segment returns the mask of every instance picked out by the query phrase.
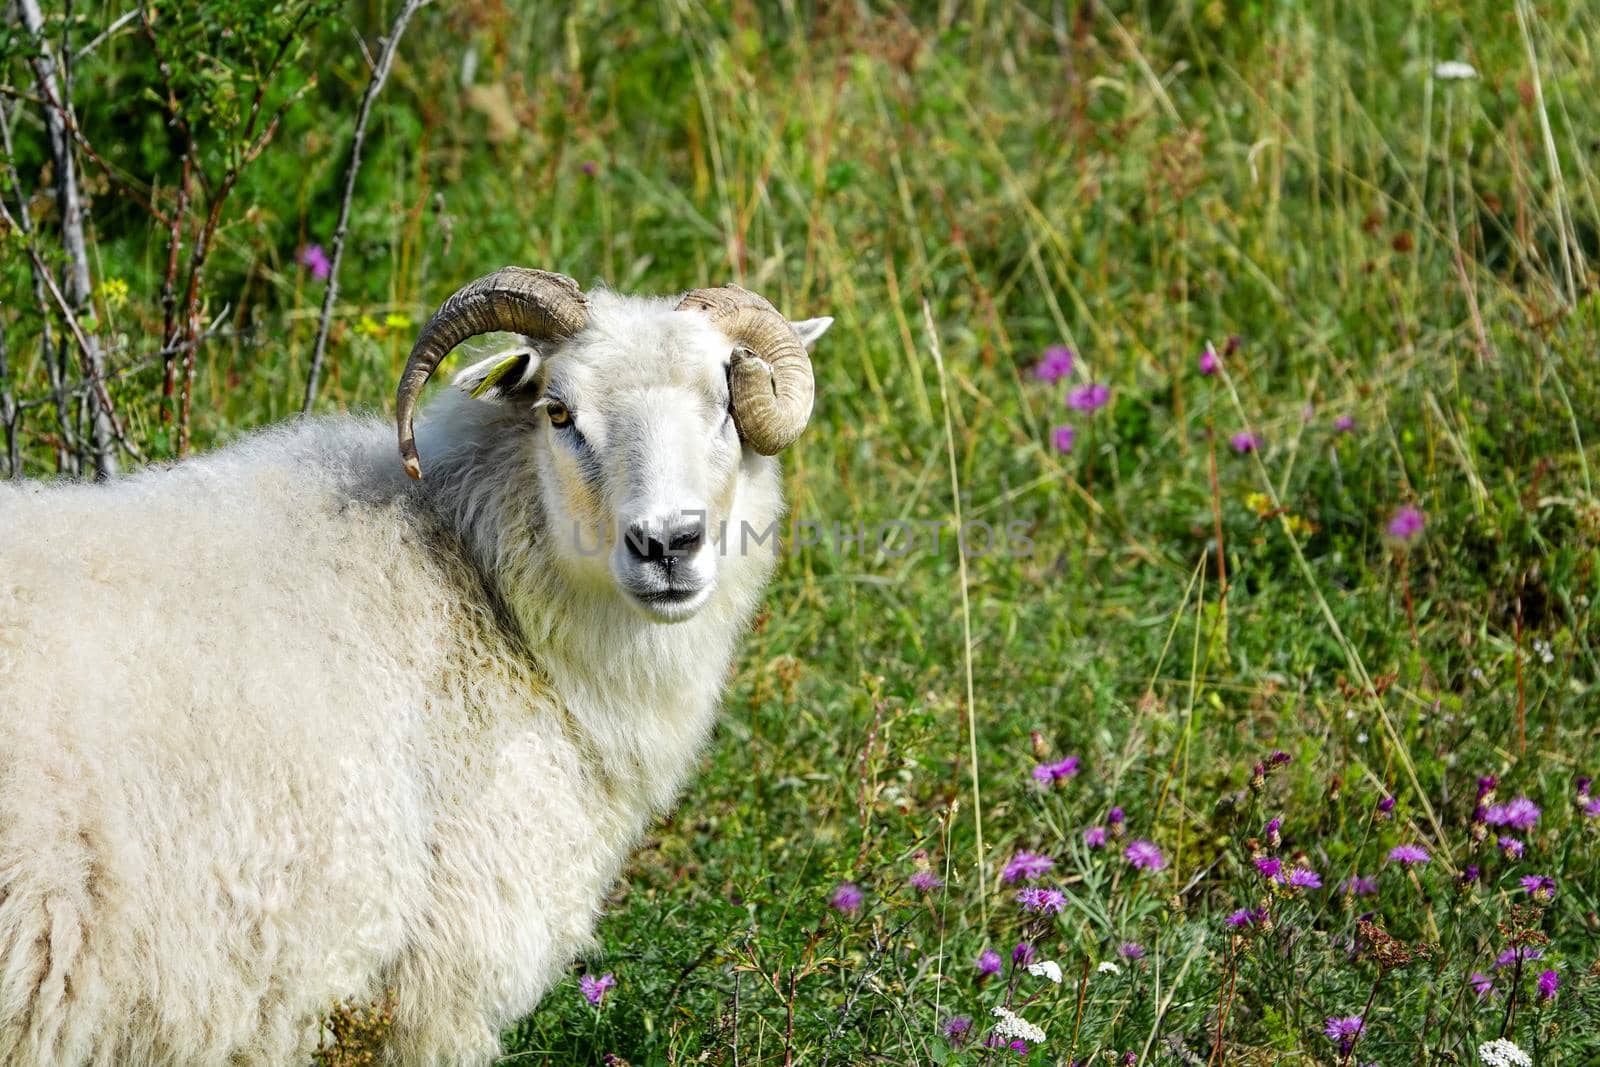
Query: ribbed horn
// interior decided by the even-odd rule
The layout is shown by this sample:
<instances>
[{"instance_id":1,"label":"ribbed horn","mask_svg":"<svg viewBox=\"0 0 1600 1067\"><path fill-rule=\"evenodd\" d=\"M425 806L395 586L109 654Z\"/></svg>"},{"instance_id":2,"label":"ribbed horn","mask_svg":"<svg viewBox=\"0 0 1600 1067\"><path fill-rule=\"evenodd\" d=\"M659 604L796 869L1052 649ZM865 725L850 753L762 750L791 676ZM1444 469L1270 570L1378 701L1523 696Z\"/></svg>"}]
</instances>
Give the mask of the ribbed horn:
<instances>
[{"instance_id":1,"label":"ribbed horn","mask_svg":"<svg viewBox=\"0 0 1600 1067\"><path fill-rule=\"evenodd\" d=\"M465 285L446 300L420 331L399 381L396 398L396 417L400 452L406 471L414 480L422 477L414 436L413 421L417 398L434 371L450 351L469 338L501 330L540 340L561 340L581 331L587 319L587 300L576 282L566 276L542 270L508 266Z\"/></svg>"},{"instance_id":2,"label":"ribbed horn","mask_svg":"<svg viewBox=\"0 0 1600 1067\"><path fill-rule=\"evenodd\" d=\"M806 427L814 403L814 381L810 360L802 340L786 319L766 299L735 284L692 290L678 303L678 310L701 310L736 346L729 377L733 417L740 435L759 453L772 456L792 444Z\"/></svg>"}]
</instances>

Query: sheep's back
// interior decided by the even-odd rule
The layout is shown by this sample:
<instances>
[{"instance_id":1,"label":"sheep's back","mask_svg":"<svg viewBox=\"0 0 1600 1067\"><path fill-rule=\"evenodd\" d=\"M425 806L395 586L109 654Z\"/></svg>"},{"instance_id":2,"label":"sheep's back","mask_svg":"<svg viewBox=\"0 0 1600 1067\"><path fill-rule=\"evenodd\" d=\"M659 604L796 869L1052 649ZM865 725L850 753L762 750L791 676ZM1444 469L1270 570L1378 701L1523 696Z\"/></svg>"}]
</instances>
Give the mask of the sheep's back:
<instances>
[{"instance_id":1,"label":"sheep's back","mask_svg":"<svg viewBox=\"0 0 1600 1067\"><path fill-rule=\"evenodd\" d=\"M303 1025L340 997L373 995L372 978L398 949L425 891L427 826L418 724L453 617L472 607L459 575L442 563L427 522L377 465L388 450L370 425L322 423L256 438L207 459L104 486L27 486L0 495L0 1061L78 1062L94 1058L218 1062L244 1048L268 1062L302 1053L312 1035Z\"/></svg>"}]
</instances>

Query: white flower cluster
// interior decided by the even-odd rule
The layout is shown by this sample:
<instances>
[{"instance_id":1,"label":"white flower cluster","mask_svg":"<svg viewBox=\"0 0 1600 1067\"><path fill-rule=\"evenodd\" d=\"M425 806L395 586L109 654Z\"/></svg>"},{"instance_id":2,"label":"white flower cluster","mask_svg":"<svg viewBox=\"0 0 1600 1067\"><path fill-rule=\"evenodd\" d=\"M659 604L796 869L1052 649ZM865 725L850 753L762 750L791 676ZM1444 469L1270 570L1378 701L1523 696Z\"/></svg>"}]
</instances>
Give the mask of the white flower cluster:
<instances>
[{"instance_id":1,"label":"white flower cluster","mask_svg":"<svg viewBox=\"0 0 1600 1067\"><path fill-rule=\"evenodd\" d=\"M1012 1040L1019 1039L1035 1044L1043 1043L1046 1039L1046 1034L1042 1029L1006 1008L1002 1006L997 1006L992 1009L992 1013L999 1021L995 1024L994 1033L1004 1040Z\"/></svg>"},{"instance_id":2,"label":"white flower cluster","mask_svg":"<svg viewBox=\"0 0 1600 1067\"><path fill-rule=\"evenodd\" d=\"M1435 78L1441 80L1467 80L1477 78L1478 74L1475 68L1470 64L1459 61L1446 61L1436 64L1433 73Z\"/></svg>"},{"instance_id":3,"label":"white flower cluster","mask_svg":"<svg viewBox=\"0 0 1600 1067\"><path fill-rule=\"evenodd\" d=\"M1052 982L1059 985L1063 979L1061 968L1055 961L1041 961L1028 965L1028 971L1031 975L1046 977Z\"/></svg>"},{"instance_id":4,"label":"white flower cluster","mask_svg":"<svg viewBox=\"0 0 1600 1067\"><path fill-rule=\"evenodd\" d=\"M1530 1056L1515 1043L1506 1039L1495 1039L1482 1044L1478 1050L1480 1058L1487 1067L1532 1067L1533 1062Z\"/></svg>"},{"instance_id":5,"label":"white flower cluster","mask_svg":"<svg viewBox=\"0 0 1600 1067\"><path fill-rule=\"evenodd\" d=\"M1120 973L1121 968L1114 962L1107 960L1101 962L1096 969L1097 973L1114 975Z\"/></svg>"}]
</instances>

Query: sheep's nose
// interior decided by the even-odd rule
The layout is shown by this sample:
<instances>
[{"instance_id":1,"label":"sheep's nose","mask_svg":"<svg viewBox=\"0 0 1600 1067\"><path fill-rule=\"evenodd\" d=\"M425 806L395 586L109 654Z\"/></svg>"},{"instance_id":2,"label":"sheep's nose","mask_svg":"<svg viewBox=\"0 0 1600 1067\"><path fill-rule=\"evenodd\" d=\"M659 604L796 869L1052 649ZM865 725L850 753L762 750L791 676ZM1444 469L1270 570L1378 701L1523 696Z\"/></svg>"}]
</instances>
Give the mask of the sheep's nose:
<instances>
[{"instance_id":1,"label":"sheep's nose","mask_svg":"<svg viewBox=\"0 0 1600 1067\"><path fill-rule=\"evenodd\" d=\"M660 563L669 567L679 559L694 553L703 545L706 535L704 514L689 512L652 519L639 520L629 525L625 535L625 541L629 554L635 561Z\"/></svg>"}]
</instances>

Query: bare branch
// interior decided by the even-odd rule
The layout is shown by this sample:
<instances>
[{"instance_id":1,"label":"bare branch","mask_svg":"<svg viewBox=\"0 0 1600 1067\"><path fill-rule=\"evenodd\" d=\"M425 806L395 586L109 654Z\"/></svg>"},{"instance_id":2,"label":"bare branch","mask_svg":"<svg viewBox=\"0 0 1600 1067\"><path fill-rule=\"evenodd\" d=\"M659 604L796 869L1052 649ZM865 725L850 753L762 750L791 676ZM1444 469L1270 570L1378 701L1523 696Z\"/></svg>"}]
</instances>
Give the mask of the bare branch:
<instances>
[{"instance_id":1,"label":"bare branch","mask_svg":"<svg viewBox=\"0 0 1600 1067\"><path fill-rule=\"evenodd\" d=\"M77 183L72 125L65 120L71 105L57 90L56 67L44 29L44 19L37 0L17 0L17 8L40 54L30 61L42 96L60 101L60 107L45 108L44 114L55 168L57 205L61 218L62 240L69 266L66 276L67 298L63 299L47 271L45 280L66 313L84 353L86 375L97 381L104 373L104 362L97 338L78 327L75 312L90 306L92 287L83 228L84 209ZM112 438L122 439L120 428L115 427L109 397L102 386L94 394L90 419L97 478L113 477L118 470ZM37 261L37 252L29 250Z\"/></svg>"},{"instance_id":2,"label":"bare branch","mask_svg":"<svg viewBox=\"0 0 1600 1067\"><path fill-rule=\"evenodd\" d=\"M95 51L99 45L114 35L135 18L140 16L140 9L136 8L126 12L115 20L103 31L74 53L75 59L81 59Z\"/></svg>"},{"instance_id":3,"label":"bare branch","mask_svg":"<svg viewBox=\"0 0 1600 1067\"><path fill-rule=\"evenodd\" d=\"M171 67L163 51L147 8L142 0L137 9L143 32L154 55L165 93L163 104L170 123L181 138L181 163L177 202L165 223L168 229L167 255L160 300L163 310L163 351L176 352L175 343L179 335L176 290L184 225L188 215L197 152L195 139L179 104ZM176 387L177 362L169 355L163 374L161 416L163 423L170 423L173 417L173 399Z\"/></svg>"},{"instance_id":4,"label":"bare branch","mask_svg":"<svg viewBox=\"0 0 1600 1067\"><path fill-rule=\"evenodd\" d=\"M103 379L103 355L93 337L84 330L73 309L39 256L32 240L27 245L28 254L83 353L82 372L91 389L91 395L99 413L105 417L109 434L135 458L142 458L137 448L127 440L115 416L115 412ZM4 203L0 200L0 220L20 229ZM110 459L111 474L115 473L115 456ZM97 456L97 475L103 469ZM102 361L98 367L94 362L95 357Z\"/></svg>"},{"instance_id":5,"label":"bare branch","mask_svg":"<svg viewBox=\"0 0 1600 1067\"><path fill-rule=\"evenodd\" d=\"M22 478L22 470L17 432L20 411L11 386L8 357L8 350L4 330L4 323L0 320L0 422L4 429L6 465L5 472L8 477L18 479Z\"/></svg>"},{"instance_id":6,"label":"bare branch","mask_svg":"<svg viewBox=\"0 0 1600 1067\"><path fill-rule=\"evenodd\" d=\"M268 82L300 35L301 26L312 8L304 6L279 41L272 61L256 75L256 86L243 134L243 144L235 161L229 166L215 190L209 193L206 217L198 232L190 258L185 302L183 363L184 371L182 391L179 399L177 452L180 457L187 453L190 440L190 420L197 350L199 342L199 288L203 271L221 216L222 207L235 185L243 167L252 162L272 139L284 114L316 80L314 75L275 109L260 133L256 133ZM202 168L193 168L203 186L206 177ZM150 20L145 18L145 27L154 43ZM172 106L176 112L177 102L173 97Z\"/></svg>"},{"instance_id":7,"label":"bare branch","mask_svg":"<svg viewBox=\"0 0 1600 1067\"><path fill-rule=\"evenodd\" d=\"M43 279L44 268L36 258L30 261L34 300L41 319L41 345L43 361L46 367L61 433L55 444L57 471L74 476L78 473L78 452L69 405L69 393L63 368L56 354L50 315ZM25 238L32 240L33 227L28 205L29 197L24 191L15 166L15 153L11 134L10 113L0 105L0 145L4 148L7 173L18 207L15 223Z\"/></svg>"},{"instance_id":8,"label":"bare branch","mask_svg":"<svg viewBox=\"0 0 1600 1067\"><path fill-rule=\"evenodd\" d=\"M387 35L359 107L338 221L332 242L331 263L301 413L309 414L314 404L326 348L333 306L337 298L339 272L357 178L361 163L367 124L374 104L383 87L393 63L400 39L409 20L428 0L405 0Z\"/></svg>"}]
</instances>

